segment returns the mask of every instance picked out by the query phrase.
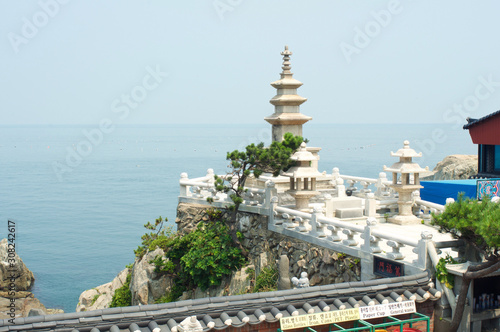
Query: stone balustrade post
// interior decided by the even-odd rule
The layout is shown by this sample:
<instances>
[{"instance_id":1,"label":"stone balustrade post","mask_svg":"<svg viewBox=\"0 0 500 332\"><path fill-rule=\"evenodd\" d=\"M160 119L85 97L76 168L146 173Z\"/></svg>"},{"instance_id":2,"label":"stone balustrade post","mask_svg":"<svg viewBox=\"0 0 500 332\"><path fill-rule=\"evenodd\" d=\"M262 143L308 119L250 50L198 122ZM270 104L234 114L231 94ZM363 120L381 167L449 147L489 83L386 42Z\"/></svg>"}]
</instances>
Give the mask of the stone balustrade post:
<instances>
[{"instance_id":1,"label":"stone balustrade post","mask_svg":"<svg viewBox=\"0 0 500 332\"><path fill-rule=\"evenodd\" d=\"M361 281L374 279L373 270L373 257L372 253L377 252L381 252L378 243L379 239L371 234L372 228L376 226L377 222L375 218L372 217L367 219L367 224L364 232L362 236L364 240L360 254L361 264Z\"/></svg>"},{"instance_id":2,"label":"stone balustrade post","mask_svg":"<svg viewBox=\"0 0 500 332\"><path fill-rule=\"evenodd\" d=\"M318 218L319 216L323 216L322 209L315 206L313 209L313 212L311 216L311 222L310 220L311 228L311 234L315 236L318 236L318 226L319 222Z\"/></svg>"},{"instance_id":3,"label":"stone balustrade post","mask_svg":"<svg viewBox=\"0 0 500 332\"><path fill-rule=\"evenodd\" d=\"M180 196L183 197L187 197L191 196L191 194L189 186L188 186L181 184L180 185ZM188 175L186 172L182 172L180 176L180 181L187 180L188 180Z\"/></svg>"},{"instance_id":4,"label":"stone balustrade post","mask_svg":"<svg viewBox=\"0 0 500 332\"><path fill-rule=\"evenodd\" d=\"M206 181L207 183L213 186L215 182L215 177L214 170L210 168L208 170L207 168Z\"/></svg>"},{"instance_id":5,"label":"stone balustrade post","mask_svg":"<svg viewBox=\"0 0 500 332\"><path fill-rule=\"evenodd\" d=\"M369 217L375 217L376 213L376 202L374 193L367 193L365 201L365 216Z\"/></svg>"},{"instance_id":6,"label":"stone balustrade post","mask_svg":"<svg viewBox=\"0 0 500 332\"><path fill-rule=\"evenodd\" d=\"M379 246L378 244L380 240L379 238L374 236L371 234L372 228L376 226L377 222L375 218L371 217L367 219L365 229L363 235L362 233L362 237L364 241L362 246L362 250L368 253L378 253L382 251Z\"/></svg>"},{"instance_id":7,"label":"stone balustrade post","mask_svg":"<svg viewBox=\"0 0 500 332\"><path fill-rule=\"evenodd\" d=\"M278 197L275 196L270 199L270 207L268 211L268 224L271 225L275 223L275 218L277 214L276 208L278 204Z\"/></svg>"},{"instance_id":8,"label":"stone balustrade post","mask_svg":"<svg viewBox=\"0 0 500 332\"><path fill-rule=\"evenodd\" d=\"M330 194L326 194L324 197L325 201L325 215L330 218L333 217L334 212L336 212L333 209L333 198Z\"/></svg>"},{"instance_id":9,"label":"stone balustrade post","mask_svg":"<svg viewBox=\"0 0 500 332\"><path fill-rule=\"evenodd\" d=\"M332 178L333 184L334 184L338 183L335 181L340 178L340 175L339 168L335 167L332 170Z\"/></svg>"},{"instance_id":10,"label":"stone balustrade post","mask_svg":"<svg viewBox=\"0 0 500 332\"><path fill-rule=\"evenodd\" d=\"M337 184L337 196L338 198L342 198L346 197L346 190L344 184L344 180L341 178L339 178L336 180Z\"/></svg>"},{"instance_id":11,"label":"stone balustrade post","mask_svg":"<svg viewBox=\"0 0 500 332\"><path fill-rule=\"evenodd\" d=\"M265 189L264 205L263 203L265 209L269 208L271 200L273 197L277 197L277 191L275 187L275 183L273 181L269 180L265 183L266 188Z\"/></svg>"},{"instance_id":12,"label":"stone balustrade post","mask_svg":"<svg viewBox=\"0 0 500 332\"><path fill-rule=\"evenodd\" d=\"M386 187L385 183L387 180L387 174L384 172L380 172L379 175L379 179L378 177L377 182L375 185L376 189L377 187L376 193L375 191L376 196L386 196Z\"/></svg>"},{"instance_id":13,"label":"stone balustrade post","mask_svg":"<svg viewBox=\"0 0 500 332\"><path fill-rule=\"evenodd\" d=\"M413 252L417 254L418 258L415 262L417 266L423 269L426 269L430 263L428 253L428 245L431 240L432 242L433 234L428 231L422 231L421 234L421 238L419 241L418 246L413 249Z\"/></svg>"}]
</instances>

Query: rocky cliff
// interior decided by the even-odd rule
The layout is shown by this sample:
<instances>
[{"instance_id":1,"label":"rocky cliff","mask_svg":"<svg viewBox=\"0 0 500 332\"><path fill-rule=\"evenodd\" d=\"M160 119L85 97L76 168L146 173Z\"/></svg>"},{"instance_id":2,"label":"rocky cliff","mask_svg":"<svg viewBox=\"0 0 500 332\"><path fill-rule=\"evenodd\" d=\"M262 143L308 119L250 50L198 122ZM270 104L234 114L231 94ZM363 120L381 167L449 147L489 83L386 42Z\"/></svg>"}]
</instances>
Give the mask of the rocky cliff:
<instances>
[{"instance_id":1,"label":"rocky cliff","mask_svg":"<svg viewBox=\"0 0 500 332\"><path fill-rule=\"evenodd\" d=\"M114 294L116 290L123 286L125 284L127 276L130 271L127 267L119 273L112 281L89 290L84 291L80 296L78 304L76 310L77 312L95 310L99 309L108 308Z\"/></svg>"},{"instance_id":2,"label":"rocky cliff","mask_svg":"<svg viewBox=\"0 0 500 332\"><path fill-rule=\"evenodd\" d=\"M289 261L288 271L281 271L281 274L288 274L286 278L288 285L284 285L281 280L281 287L291 287L288 277L299 277L301 272L307 272L309 277L311 286L325 284L355 281L360 279L360 267L359 260L331 250L315 246L299 240L286 237L267 230L267 217L248 213L239 213L239 227L244 237L243 244L249 252L249 264L230 276L223 278L221 285L203 291L196 289L184 293L181 298L186 299L241 294L250 291L252 284L264 268L271 265L277 268L284 265L276 262L282 256L286 256ZM150 262L158 255L163 255L162 249L155 249L134 262L131 272L130 290L132 297L132 305L144 304L151 304L170 291L174 280L154 272L154 265ZM124 284L115 283L115 288L109 288L109 283L84 292L81 296L77 311L100 309L109 307L114 290ZM176 220L178 231L185 233L194 229L197 223L202 220L207 220L205 212L208 206L182 203L178 206ZM106 288L106 296L102 295L104 291Z\"/></svg>"},{"instance_id":3,"label":"rocky cliff","mask_svg":"<svg viewBox=\"0 0 500 332\"><path fill-rule=\"evenodd\" d=\"M9 243L7 239L0 240L0 319L7 319L37 315L41 315L57 313L62 313L63 311L59 309L48 309L29 291L33 286L35 279L33 274L26 266L17 253L12 250L13 246L9 247Z\"/></svg>"},{"instance_id":4,"label":"rocky cliff","mask_svg":"<svg viewBox=\"0 0 500 332\"><path fill-rule=\"evenodd\" d=\"M423 180L446 180L467 179L471 176L477 174L478 159L477 155L451 155L446 157L440 162L436 166L433 170L433 175L421 179Z\"/></svg>"}]
</instances>

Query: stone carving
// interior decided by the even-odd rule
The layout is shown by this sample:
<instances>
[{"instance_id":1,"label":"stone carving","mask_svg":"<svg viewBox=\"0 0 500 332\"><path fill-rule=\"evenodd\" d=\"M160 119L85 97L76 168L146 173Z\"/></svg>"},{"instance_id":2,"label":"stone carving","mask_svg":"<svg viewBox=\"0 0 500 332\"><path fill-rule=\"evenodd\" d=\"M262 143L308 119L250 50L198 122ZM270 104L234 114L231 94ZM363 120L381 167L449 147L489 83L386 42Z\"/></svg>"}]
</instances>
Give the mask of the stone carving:
<instances>
[{"instance_id":1,"label":"stone carving","mask_svg":"<svg viewBox=\"0 0 500 332\"><path fill-rule=\"evenodd\" d=\"M177 327L177 330L181 332L202 332L203 330L201 323L197 320L196 316L186 317Z\"/></svg>"},{"instance_id":2,"label":"stone carving","mask_svg":"<svg viewBox=\"0 0 500 332\"><path fill-rule=\"evenodd\" d=\"M293 277L291 281L295 286L297 288L304 288L309 287L309 281L307 272L302 272L300 278Z\"/></svg>"},{"instance_id":3,"label":"stone carving","mask_svg":"<svg viewBox=\"0 0 500 332\"><path fill-rule=\"evenodd\" d=\"M278 264L279 277L278 280L278 290L283 290L292 288L291 287L291 283L289 275L289 260L287 256L285 255L281 255Z\"/></svg>"}]
</instances>

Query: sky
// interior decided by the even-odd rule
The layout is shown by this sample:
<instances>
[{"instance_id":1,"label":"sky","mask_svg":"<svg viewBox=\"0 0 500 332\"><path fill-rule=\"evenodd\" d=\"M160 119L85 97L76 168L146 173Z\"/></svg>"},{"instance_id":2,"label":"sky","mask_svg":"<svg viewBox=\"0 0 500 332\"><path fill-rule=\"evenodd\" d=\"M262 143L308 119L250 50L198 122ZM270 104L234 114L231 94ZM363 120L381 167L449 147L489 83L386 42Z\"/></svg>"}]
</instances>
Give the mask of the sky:
<instances>
[{"instance_id":1,"label":"sky","mask_svg":"<svg viewBox=\"0 0 500 332\"><path fill-rule=\"evenodd\" d=\"M338 0L299 1L295 0L198 0L187 1L115 0L106 1L47 0L31 1L1 0L0 16L0 125L18 125L107 124L174 124L181 123L212 124L260 123L275 110L269 102L276 92L269 84L280 77L282 58L280 54L286 44L293 53L291 60L293 76L305 84L297 92L309 100L301 106L302 113L313 117L314 123L431 123L463 125L467 117L478 118L500 109L500 19L500 2L493 0L476 1Z\"/></svg>"}]
</instances>

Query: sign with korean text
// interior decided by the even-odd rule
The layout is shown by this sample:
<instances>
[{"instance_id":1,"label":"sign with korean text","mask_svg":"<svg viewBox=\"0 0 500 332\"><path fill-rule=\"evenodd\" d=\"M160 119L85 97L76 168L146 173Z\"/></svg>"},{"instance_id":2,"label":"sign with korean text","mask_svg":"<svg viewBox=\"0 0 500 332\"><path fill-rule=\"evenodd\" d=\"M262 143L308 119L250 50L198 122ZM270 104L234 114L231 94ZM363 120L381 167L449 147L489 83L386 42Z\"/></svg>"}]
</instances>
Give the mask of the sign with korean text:
<instances>
[{"instance_id":1,"label":"sign with korean text","mask_svg":"<svg viewBox=\"0 0 500 332\"><path fill-rule=\"evenodd\" d=\"M356 320L360 318L359 308L354 308L350 309L341 310L311 314L296 316L284 317L280 319L281 330L285 330L308 327L312 326L325 325L339 322L350 321Z\"/></svg>"},{"instance_id":2,"label":"sign with korean text","mask_svg":"<svg viewBox=\"0 0 500 332\"><path fill-rule=\"evenodd\" d=\"M402 302L398 302L362 307L359 308L360 312L360 319L370 319L382 317L393 316L410 313L416 312L416 306L414 301L404 301Z\"/></svg>"},{"instance_id":3,"label":"sign with korean text","mask_svg":"<svg viewBox=\"0 0 500 332\"><path fill-rule=\"evenodd\" d=\"M373 271L375 275L386 277L395 277L404 276L404 264L389 260L377 256L373 256L374 262Z\"/></svg>"},{"instance_id":4,"label":"sign with korean text","mask_svg":"<svg viewBox=\"0 0 500 332\"><path fill-rule=\"evenodd\" d=\"M280 319L280 324L281 330L287 330L314 326L330 324L361 319L370 319L412 313L416 312L416 306L414 301L405 301L401 302L397 302L349 309L318 313L296 316L284 317Z\"/></svg>"}]
</instances>

